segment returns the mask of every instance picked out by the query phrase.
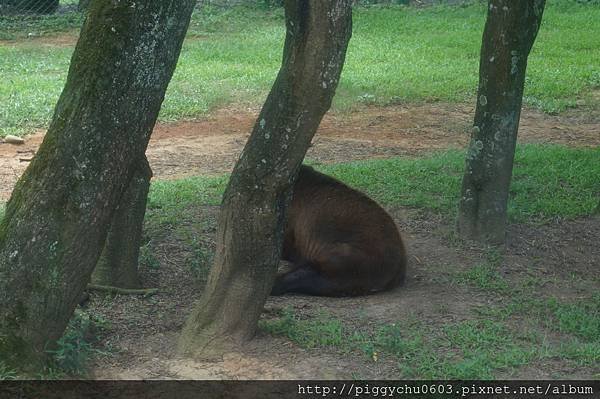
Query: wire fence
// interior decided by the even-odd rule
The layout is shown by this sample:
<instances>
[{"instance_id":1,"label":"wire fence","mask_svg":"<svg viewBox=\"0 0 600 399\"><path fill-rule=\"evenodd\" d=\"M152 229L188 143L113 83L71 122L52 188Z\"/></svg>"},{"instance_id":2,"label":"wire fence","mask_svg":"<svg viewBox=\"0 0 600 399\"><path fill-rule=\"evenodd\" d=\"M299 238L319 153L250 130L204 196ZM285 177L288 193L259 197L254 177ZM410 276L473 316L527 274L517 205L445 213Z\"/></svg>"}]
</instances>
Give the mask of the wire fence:
<instances>
[{"instance_id":1,"label":"wire fence","mask_svg":"<svg viewBox=\"0 0 600 399\"><path fill-rule=\"evenodd\" d=\"M91 0L0 0L0 17L30 17L34 18L39 16L62 15L72 13L80 13L85 10ZM283 6L283 0L198 0L198 6L203 4L225 8L243 4L246 5L255 5L271 7ZM373 4L377 3L400 4L413 4L418 5L436 3L457 3L465 0L353 0L353 4Z\"/></svg>"},{"instance_id":2,"label":"wire fence","mask_svg":"<svg viewBox=\"0 0 600 399\"><path fill-rule=\"evenodd\" d=\"M63 13L80 12L80 1L76 0L4 0L0 0L0 16L35 16L52 15L58 13ZM86 1L82 0L82 6L85 6Z\"/></svg>"},{"instance_id":3,"label":"wire fence","mask_svg":"<svg viewBox=\"0 0 600 399\"><path fill-rule=\"evenodd\" d=\"M83 21L84 13L91 0L0 0L0 40L10 40L25 37L43 36L48 33L80 28ZM197 0L197 8L205 5L211 8L228 8L241 5L269 8L282 6L284 0ZM354 5L395 4L399 4L419 6L444 3L451 4L486 0L352 0ZM581 1L600 1L600 0L577 0Z\"/></svg>"},{"instance_id":4,"label":"wire fence","mask_svg":"<svg viewBox=\"0 0 600 399\"><path fill-rule=\"evenodd\" d=\"M72 13L80 13L86 10L91 0L0 0L0 17L35 17L55 15L62 15ZM268 6L279 6L283 4L283 0L198 0L198 6L205 4L225 8L243 4L256 4Z\"/></svg>"}]
</instances>

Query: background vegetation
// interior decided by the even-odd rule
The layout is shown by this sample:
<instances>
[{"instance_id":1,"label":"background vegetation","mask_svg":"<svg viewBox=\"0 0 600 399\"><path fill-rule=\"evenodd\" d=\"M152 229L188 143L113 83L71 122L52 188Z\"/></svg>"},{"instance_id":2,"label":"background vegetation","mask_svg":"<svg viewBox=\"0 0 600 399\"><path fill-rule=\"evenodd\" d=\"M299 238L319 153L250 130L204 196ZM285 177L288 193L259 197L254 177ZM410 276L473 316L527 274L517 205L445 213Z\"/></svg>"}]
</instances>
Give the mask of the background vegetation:
<instances>
[{"instance_id":1,"label":"background vegetation","mask_svg":"<svg viewBox=\"0 0 600 399\"><path fill-rule=\"evenodd\" d=\"M483 1L463 6L440 6L421 8L397 6L357 7L355 11L354 32L339 90L335 100L334 110L347 110L359 104L384 104L409 101L471 101L476 91L480 42L485 15ZM198 117L216 107L231 103L261 104L279 67L284 30L282 10L278 8L260 8L236 7L229 9L206 7L194 14L188 37L161 113L162 121ZM30 39L0 43L0 68L3 78L0 82L0 135L25 133L48 122L63 85L75 39L56 40L46 36L60 32L75 36L81 20L69 14L41 20L36 24L18 25L12 20L0 20L0 39ZM524 103L553 114L577 105L598 106L598 100L591 93L600 86L600 47L596 44L600 33L600 6L568 0L555 0L548 3L539 37L530 58Z\"/></svg>"}]
</instances>

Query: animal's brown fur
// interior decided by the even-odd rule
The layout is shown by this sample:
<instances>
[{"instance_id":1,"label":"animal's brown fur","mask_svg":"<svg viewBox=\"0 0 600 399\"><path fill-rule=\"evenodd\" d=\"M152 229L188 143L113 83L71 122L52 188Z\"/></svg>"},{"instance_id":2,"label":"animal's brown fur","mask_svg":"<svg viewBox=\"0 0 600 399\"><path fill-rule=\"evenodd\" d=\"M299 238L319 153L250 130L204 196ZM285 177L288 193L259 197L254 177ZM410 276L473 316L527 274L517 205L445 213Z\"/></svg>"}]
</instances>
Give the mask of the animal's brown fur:
<instances>
[{"instance_id":1,"label":"animal's brown fur","mask_svg":"<svg viewBox=\"0 0 600 399\"><path fill-rule=\"evenodd\" d=\"M293 263L293 270L277 276L271 295L279 295L289 292L323 296L348 296L363 295L392 288L403 283L406 272L406 251L394 221L375 201L335 179L302 165L294 189L293 198L288 211L282 258Z\"/></svg>"}]
</instances>

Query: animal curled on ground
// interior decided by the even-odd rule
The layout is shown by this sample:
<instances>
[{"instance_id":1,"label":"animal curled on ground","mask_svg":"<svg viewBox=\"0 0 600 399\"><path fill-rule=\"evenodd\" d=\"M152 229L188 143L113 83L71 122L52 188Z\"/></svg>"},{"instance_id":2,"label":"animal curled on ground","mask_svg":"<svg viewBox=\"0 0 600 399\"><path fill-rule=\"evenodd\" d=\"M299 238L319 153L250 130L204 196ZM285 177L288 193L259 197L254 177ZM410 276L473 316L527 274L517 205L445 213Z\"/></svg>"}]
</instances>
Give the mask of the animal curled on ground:
<instances>
[{"instance_id":1,"label":"animal curled on ground","mask_svg":"<svg viewBox=\"0 0 600 399\"><path fill-rule=\"evenodd\" d=\"M335 179L302 165L294 187L293 198L289 206L282 253L282 259L292 263L291 270L277 275L271 294L297 293L321 296L357 296L390 289L403 283L406 275L406 251L394 221L375 201Z\"/></svg>"}]
</instances>

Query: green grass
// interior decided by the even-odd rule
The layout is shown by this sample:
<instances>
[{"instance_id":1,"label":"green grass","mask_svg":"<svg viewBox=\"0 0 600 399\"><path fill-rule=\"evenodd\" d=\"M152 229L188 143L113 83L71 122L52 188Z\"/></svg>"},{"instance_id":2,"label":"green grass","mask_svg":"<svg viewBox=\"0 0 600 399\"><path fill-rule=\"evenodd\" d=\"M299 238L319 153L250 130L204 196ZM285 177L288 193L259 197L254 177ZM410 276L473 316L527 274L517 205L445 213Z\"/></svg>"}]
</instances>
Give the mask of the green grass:
<instances>
[{"instance_id":1,"label":"green grass","mask_svg":"<svg viewBox=\"0 0 600 399\"><path fill-rule=\"evenodd\" d=\"M508 212L512 222L542 222L555 218L573 218L591 214L597 205L600 188L600 149L570 148L561 146L525 145L517 148ZM387 207L404 206L426 209L453 218L456 212L465 155L460 151L451 150L422 158L404 158L380 159L322 166L319 169L340 179L353 187L365 192ZM199 205L219 205L228 180L227 176L214 177L194 177L175 180L154 181L151 186L148 203L148 217L155 226L177 226L182 213ZM480 269L472 271L472 275L463 277L471 279L487 279L492 272L483 264ZM4 212L4 204L0 204L0 219Z\"/></svg>"},{"instance_id":2,"label":"green grass","mask_svg":"<svg viewBox=\"0 0 600 399\"><path fill-rule=\"evenodd\" d=\"M410 8L401 6L356 8L354 14L354 33L348 51L347 59L333 109L344 110L362 103L386 104L395 102L434 101L438 100L454 102L472 101L477 86L478 56L485 11L484 5L476 4L464 7L439 6L424 8ZM194 15L175 75L169 88L160 116L160 120L175 120L203 115L212 109L230 103L261 104L274 79L280 63L284 33L282 9L235 8L224 11L208 8ZM596 45L600 32L600 7L569 0L548 1L542 28L530 59L524 102L549 112L558 112L575 105L578 99L593 98L586 95L600 86L600 46ZM0 86L0 98L7 99L0 104L0 135L27 133L33 128L46 126L64 83L72 48L44 45L34 41L22 39L8 45L0 45L0 66L3 76ZM39 31L46 35L61 29L70 30L79 22L42 19ZM19 29L0 19L0 38Z\"/></svg>"},{"instance_id":3,"label":"green grass","mask_svg":"<svg viewBox=\"0 0 600 399\"><path fill-rule=\"evenodd\" d=\"M259 327L270 334L284 336L300 346L307 348L326 347L346 352L353 351L362 353L374 362L382 360L396 360L402 378L447 379L492 379L497 371L512 370L541 357L545 351L539 349L539 337L531 334L520 334L512 330L503 323L487 320L470 320L448 324L441 328L433 328L423 321L411 320L388 324L379 324L370 330L347 325L340 319L323 314L313 317L300 318L289 309L285 309L278 318L260 321Z\"/></svg>"},{"instance_id":4,"label":"green grass","mask_svg":"<svg viewBox=\"0 0 600 399\"><path fill-rule=\"evenodd\" d=\"M572 218L591 214L597 204L598 193L600 189L600 149L569 148L560 146L526 145L517 148L513 181L510 192L509 217L513 222L541 222L554 218ZM379 159L322 166L319 169L368 194L379 202L389 207L402 206L421 208L440 213L450 218L455 216L464 164L464 153L453 150L415 159L407 158ZM199 203L207 205L218 205L227 182L227 176L215 177L195 177L178 180L153 182L150 192L148 210L155 213L156 222L175 225L182 210Z\"/></svg>"},{"instance_id":5,"label":"green grass","mask_svg":"<svg viewBox=\"0 0 600 399\"><path fill-rule=\"evenodd\" d=\"M105 352L94 346L94 341L99 330L106 328L106 321L95 318L83 311L76 310L67 327L63 335L57 342L56 349L47 351L52 357L52 368L48 370L49 377L82 376L86 375L87 371L88 363L92 356L105 354Z\"/></svg>"},{"instance_id":6,"label":"green grass","mask_svg":"<svg viewBox=\"0 0 600 399\"><path fill-rule=\"evenodd\" d=\"M261 329L275 336L283 336L303 348L328 348L347 353L352 352L361 353L374 362L385 360L396 361L401 378L439 379L495 379L499 373L510 373L523 366L553 358L565 360L577 366L595 367L600 362L600 299L598 295L572 303L563 302L555 298L539 299L532 293L514 295L513 291L503 290L504 299L499 303L529 301L530 305L518 307L518 311L507 312L493 306L487 314L472 314L470 319L457 322L447 322L440 326L427 320L420 320L412 316L394 323L374 324L365 322L358 328L334 316L322 313L312 316L299 316L290 308L283 309L278 317L263 320L258 324ZM547 329L561 334L560 342L548 342ZM518 320L526 320L526 327L521 324ZM481 288L478 283L474 282L473 287Z\"/></svg>"}]
</instances>

